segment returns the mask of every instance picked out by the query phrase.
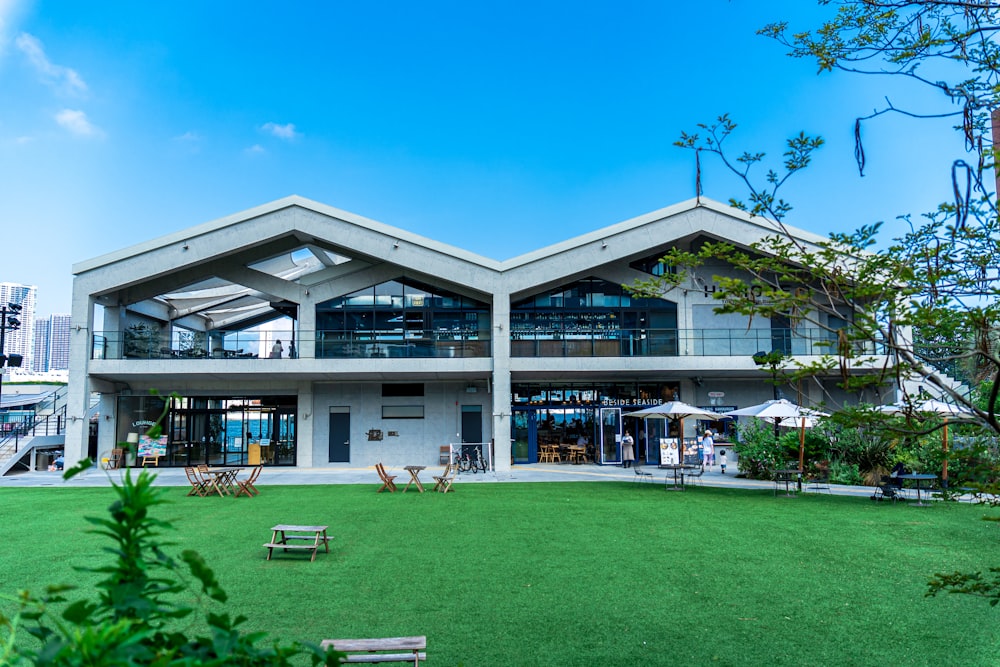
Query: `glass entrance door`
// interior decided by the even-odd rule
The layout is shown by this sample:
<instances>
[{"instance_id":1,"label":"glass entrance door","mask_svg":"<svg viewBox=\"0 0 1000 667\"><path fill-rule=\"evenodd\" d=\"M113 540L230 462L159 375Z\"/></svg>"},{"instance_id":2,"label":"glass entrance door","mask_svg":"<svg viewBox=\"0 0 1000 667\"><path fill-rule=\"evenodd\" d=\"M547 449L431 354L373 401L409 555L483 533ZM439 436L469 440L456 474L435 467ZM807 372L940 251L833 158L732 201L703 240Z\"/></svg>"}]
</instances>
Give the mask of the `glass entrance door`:
<instances>
[{"instance_id":1,"label":"glass entrance door","mask_svg":"<svg viewBox=\"0 0 1000 667\"><path fill-rule=\"evenodd\" d=\"M621 462L620 443L622 432L621 408L600 408L600 436L601 440L600 447L600 464L615 464Z\"/></svg>"}]
</instances>

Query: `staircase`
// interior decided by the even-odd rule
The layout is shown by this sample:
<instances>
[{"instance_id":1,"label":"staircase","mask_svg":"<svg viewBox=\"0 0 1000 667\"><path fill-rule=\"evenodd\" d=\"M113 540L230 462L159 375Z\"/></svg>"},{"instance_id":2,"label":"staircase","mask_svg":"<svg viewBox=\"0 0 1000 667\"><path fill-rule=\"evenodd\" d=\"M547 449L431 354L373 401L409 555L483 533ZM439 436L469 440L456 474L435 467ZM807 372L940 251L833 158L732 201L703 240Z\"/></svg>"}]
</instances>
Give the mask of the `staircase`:
<instances>
[{"instance_id":1,"label":"staircase","mask_svg":"<svg viewBox=\"0 0 1000 667\"><path fill-rule=\"evenodd\" d=\"M0 440L0 475L5 475L14 470L29 470L33 468L35 450L62 450L65 444L65 431L68 387L62 386L35 406L34 419L29 423L19 424Z\"/></svg>"}]
</instances>

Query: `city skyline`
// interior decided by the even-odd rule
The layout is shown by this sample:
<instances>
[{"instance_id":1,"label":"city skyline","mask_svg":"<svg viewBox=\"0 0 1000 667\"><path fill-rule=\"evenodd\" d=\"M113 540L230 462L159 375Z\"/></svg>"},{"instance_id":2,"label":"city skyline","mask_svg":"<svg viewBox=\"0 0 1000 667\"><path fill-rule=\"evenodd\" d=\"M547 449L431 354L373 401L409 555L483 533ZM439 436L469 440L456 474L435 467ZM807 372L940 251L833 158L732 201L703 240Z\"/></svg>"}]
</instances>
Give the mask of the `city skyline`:
<instances>
[{"instance_id":1,"label":"city skyline","mask_svg":"<svg viewBox=\"0 0 1000 667\"><path fill-rule=\"evenodd\" d=\"M791 180L784 195L795 207L787 222L815 233L846 232L884 219L887 240L907 229L897 215L920 215L952 197L949 165L966 154L951 120L876 119L864 125L866 176L859 177L854 161L854 120L891 101L929 113L951 110L902 81L817 72L815 63L787 57L780 45L754 33L767 22L787 19L794 30L813 28L836 7L803 2L754 3L738 0L710 0L699 5L667 3L469 3L449 2L365 4L302 3L283 13L261 2L61 3L50 0L0 0L0 83L7 93L0 114L0 176L6 185L0 211L9 244L20 237L44 242L39 252L8 253L4 278L38 286L40 312L68 312L73 264L295 194L496 259L506 259L695 197L695 155L672 145L681 135L728 112L740 128L731 140L734 153L767 151L768 166L779 168L787 139L801 132L823 135L827 142L807 171ZM704 195L718 201L747 196L741 183L710 155L701 160Z\"/></svg>"}]
</instances>

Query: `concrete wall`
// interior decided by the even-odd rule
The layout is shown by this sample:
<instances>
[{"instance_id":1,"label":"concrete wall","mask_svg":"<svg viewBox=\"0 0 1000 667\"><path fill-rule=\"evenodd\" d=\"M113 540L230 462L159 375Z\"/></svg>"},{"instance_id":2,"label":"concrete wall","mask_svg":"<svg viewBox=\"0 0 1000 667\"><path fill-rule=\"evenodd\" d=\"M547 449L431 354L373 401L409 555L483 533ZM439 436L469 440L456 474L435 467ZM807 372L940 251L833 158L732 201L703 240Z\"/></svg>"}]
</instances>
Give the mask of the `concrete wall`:
<instances>
[{"instance_id":1,"label":"concrete wall","mask_svg":"<svg viewBox=\"0 0 1000 667\"><path fill-rule=\"evenodd\" d=\"M468 382L424 382L424 397L382 397L382 383L366 382L333 384L316 384L313 394L313 417L312 466L319 467L336 465L329 463L329 408L349 407L351 428L350 447L351 466L368 466L381 461L387 466L420 465L439 465L439 446L460 442L461 420L461 405L481 405L483 438L488 442L492 436L491 398L483 382L477 383L477 393L466 392ZM424 419L382 419L382 405L423 405ZM367 434L370 429L382 430L382 441L368 441ZM299 448L309 447L309 443L300 440ZM504 440L509 445L509 434Z\"/></svg>"}]
</instances>

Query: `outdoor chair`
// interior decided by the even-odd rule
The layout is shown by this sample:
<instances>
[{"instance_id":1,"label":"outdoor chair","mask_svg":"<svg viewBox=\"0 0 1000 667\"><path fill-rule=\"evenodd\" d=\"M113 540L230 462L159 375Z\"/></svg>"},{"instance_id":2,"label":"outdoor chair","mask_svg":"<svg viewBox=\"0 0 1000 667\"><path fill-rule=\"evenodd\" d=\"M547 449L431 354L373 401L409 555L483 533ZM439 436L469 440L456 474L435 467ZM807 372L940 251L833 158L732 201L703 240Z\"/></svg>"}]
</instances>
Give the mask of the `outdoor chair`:
<instances>
[{"instance_id":1,"label":"outdoor chair","mask_svg":"<svg viewBox=\"0 0 1000 667\"><path fill-rule=\"evenodd\" d=\"M652 472L645 471L641 466L636 465L633 468L635 475L633 482L633 485L640 484L644 481L648 481L652 485L654 482Z\"/></svg>"},{"instance_id":2,"label":"outdoor chair","mask_svg":"<svg viewBox=\"0 0 1000 667\"><path fill-rule=\"evenodd\" d=\"M700 479L703 475L705 471L704 468L698 468L694 470L683 472L684 482L687 485L696 485L700 483Z\"/></svg>"},{"instance_id":3,"label":"outdoor chair","mask_svg":"<svg viewBox=\"0 0 1000 667\"><path fill-rule=\"evenodd\" d=\"M245 495L249 497L253 497L259 494L259 492L254 485L262 470L262 466L257 464L251 471L247 479L242 480L236 479L237 489L234 497L238 497L241 495Z\"/></svg>"},{"instance_id":4,"label":"outdoor chair","mask_svg":"<svg viewBox=\"0 0 1000 667\"><path fill-rule=\"evenodd\" d=\"M445 469L444 474L440 476L434 476L435 484L433 491L438 491L442 493L446 493L452 490L451 486L454 480L457 469L457 466L453 464L448 464Z\"/></svg>"},{"instance_id":5,"label":"outdoor chair","mask_svg":"<svg viewBox=\"0 0 1000 667\"><path fill-rule=\"evenodd\" d=\"M829 494L831 493L829 478L828 473L821 473L823 474L818 474L809 479L807 488L805 489L808 491L818 492L825 491Z\"/></svg>"},{"instance_id":6,"label":"outdoor chair","mask_svg":"<svg viewBox=\"0 0 1000 667\"><path fill-rule=\"evenodd\" d=\"M375 466L377 472L382 482L382 486L378 489L377 493L380 493L384 490L388 490L392 493L397 490L394 480L397 476L391 476L386 473L383 463L379 462Z\"/></svg>"},{"instance_id":7,"label":"outdoor chair","mask_svg":"<svg viewBox=\"0 0 1000 667\"><path fill-rule=\"evenodd\" d=\"M184 469L188 480L192 487L187 496L195 495L202 497L206 496L209 492L208 487L208 481L202 478L197 470L193 467L185 467Z\"/></svg>"},{"instance_id":8,"label":"outdoor chair","mask_svg":"<svg viewBox=\"0 0 1000 667\"><path fill-rule=\"evenodd\" d=\"M121 448L115 448L111 450L111 455L108 461L107 469L119 469L125 467L125 450Z\"/></svg>"}]
</instances>

